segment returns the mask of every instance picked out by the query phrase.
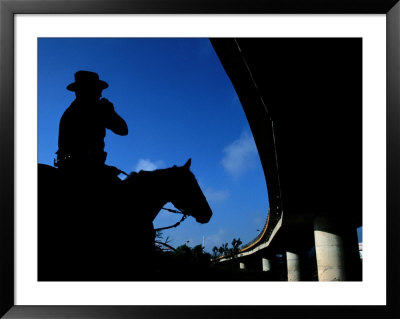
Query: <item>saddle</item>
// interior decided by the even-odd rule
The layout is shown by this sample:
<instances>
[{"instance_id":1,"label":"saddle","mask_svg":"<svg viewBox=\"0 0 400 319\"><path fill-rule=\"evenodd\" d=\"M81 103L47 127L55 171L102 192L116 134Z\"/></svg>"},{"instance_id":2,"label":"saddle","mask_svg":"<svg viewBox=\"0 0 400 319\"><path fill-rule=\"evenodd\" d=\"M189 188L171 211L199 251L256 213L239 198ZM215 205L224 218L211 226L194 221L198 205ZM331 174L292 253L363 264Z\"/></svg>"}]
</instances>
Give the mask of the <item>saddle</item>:
<instances>
[{"instance_id":1,"label":"saddle","mask_svg":"<svg viewBox=\"0 0 400 319\"><path fill-rule=\"evenodd\" d=\"M79 164L82 165L95 166L104 165L107 157L107 153L102 150L95 150L89 149L85 151L82 150L70 152L66 152L59 149L56 153L57 157L54 161L54 167L61 168L71 166L75 166Z\"/></svg>"},{"instance_id":2,"label":"saddle","mask_svg":"<svg viewBox=\"0 0 400 319\"><path fill-rule=\"evenodd\" d=\"M57 157L54 161L54 165L65 179L69 179L79 177L84 177L85 180L92 180L94 184L95 182L110 183L112 184L121 182L121 179L118 177L121 173L126 174L115 166L110 166L105 164L107 153L103 151L94 152L89 150L87 153L79 152L81 153L66 153L59 150L56 153Z\"/></svg>"}]
</instances>

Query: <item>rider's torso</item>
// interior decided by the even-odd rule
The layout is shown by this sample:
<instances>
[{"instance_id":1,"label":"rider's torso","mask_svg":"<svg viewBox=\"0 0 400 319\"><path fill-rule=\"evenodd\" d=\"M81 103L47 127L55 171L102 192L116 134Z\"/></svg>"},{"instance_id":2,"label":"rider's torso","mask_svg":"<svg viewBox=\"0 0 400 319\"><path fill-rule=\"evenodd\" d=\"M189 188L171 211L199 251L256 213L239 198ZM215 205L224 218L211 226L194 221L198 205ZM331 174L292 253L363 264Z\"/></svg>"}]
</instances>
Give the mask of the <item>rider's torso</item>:
<instances>
[{"instance_id":1,"label":"rider's torso","mask_svg":"<svg viewBox=\"0 0 400 319\"><path fill-rule=\"evenodd\" d=\"M104 140L106 133L106 128L104 114L101 114L100 110L96 109L96 105L83 105L75 100L64 113L60 122L58 147L59 145L59 151L70 154L76 154L85 153L89 150L95 151L104 151Z\"/></svg>"}]
</instances>

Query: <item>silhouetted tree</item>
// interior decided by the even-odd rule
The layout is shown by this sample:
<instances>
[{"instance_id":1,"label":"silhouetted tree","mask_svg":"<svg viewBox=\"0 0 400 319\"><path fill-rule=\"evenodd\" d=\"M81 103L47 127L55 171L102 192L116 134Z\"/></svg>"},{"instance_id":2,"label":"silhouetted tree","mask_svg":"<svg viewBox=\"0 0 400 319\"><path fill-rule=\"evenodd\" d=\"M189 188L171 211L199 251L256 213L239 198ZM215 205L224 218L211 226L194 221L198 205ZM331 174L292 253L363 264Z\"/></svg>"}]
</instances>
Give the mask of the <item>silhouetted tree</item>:
<instances>
[{"instance_id":1,"label":"silhouetted tree","mask_svg":"<svg viewBox=\"0 0 400 319\"><path fill-rule=\"evenodd\" d=\"M240 249L241 248L239 248L242 243L243 242L239 239L241 238L236 239L234 238L231 243L232 245L231 253L232 257L236 257L234 256L237 255Z\"/></svg>"},{"instance_id":2,"label":"silhouetted tree","mask_svg":"<svg viewBox=\"0 0 400 319\"><path fill-rule=\"evenodd\" d=\"M234 257L240 250L240 245L242 244L242 240L241 242L240 238L236 239L234 238L231 243L232 247L230 248L228 247L228 243L224 243L223 245L218 248L219 247L214 246L213 251L213 258L220 256Z\"/></svg>"},{"instance_id":3,"label":"silhouetted tree","mask_svg":"<svg viewBox=\"0 0 400 319\"><path fill-rule=\"evenodd\" d=\"M176 250L172 253L182 261L193 266L200 267L208 266L211 258L210 254L205 252L203 247L200 245L196 245L195 247L191 248L185 244L176 248Z\"/></svg>"},{"instance_id":4,"label":"silhouetted tree","mask_svg":"<svg viewBox=\"0 0 400 319\"><path fill-rule=\"evenodd\" d=\"M162 231L156 231L155 239L166 244L170 243L171 241L170 237L168 235L165 239L164 236L164 235Z\"/></svg>"},{"instance_id":5,"label":"silhouetted tree","mask_svg":"<svg viewBox=\"0 0 400 319\"><path fill-rule=\"evenodd\" d=\"M213 252L213 256L211 257L215 258L218 257L219 250L218 247L214 246L212 250Z\"/></svg>"}]
</instances>

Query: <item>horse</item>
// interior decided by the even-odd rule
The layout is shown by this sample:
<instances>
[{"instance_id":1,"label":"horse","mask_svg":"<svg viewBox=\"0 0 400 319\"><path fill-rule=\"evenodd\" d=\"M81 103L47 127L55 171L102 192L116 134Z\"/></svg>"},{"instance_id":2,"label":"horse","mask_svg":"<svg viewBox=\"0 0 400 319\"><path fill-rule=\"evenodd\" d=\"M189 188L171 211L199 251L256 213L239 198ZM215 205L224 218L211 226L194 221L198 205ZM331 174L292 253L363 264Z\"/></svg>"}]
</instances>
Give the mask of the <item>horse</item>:
<instances>
[{"instance_id":1,"label":"horse","mask_svg":"<svg viewBox=\"0 0 400 319\"><path fill-rule=\"evenodd\" d=\"M152 222L167 203L171 203L186 216L192 216L198 223L208 223L212 215L212 211L194 175L190 170L191 160L189 159L184 165L150 171L133 172L125 179L117 183L101 183L101 177L92 181L90 173L86 179L63 174L57 169L47 165L39 164L38 179L38 199L39 269L39 280L43 281L110 280L114 281L127 280L156 280L157 264L155 257L155 230Z\"/></svg>"}]
</instances>

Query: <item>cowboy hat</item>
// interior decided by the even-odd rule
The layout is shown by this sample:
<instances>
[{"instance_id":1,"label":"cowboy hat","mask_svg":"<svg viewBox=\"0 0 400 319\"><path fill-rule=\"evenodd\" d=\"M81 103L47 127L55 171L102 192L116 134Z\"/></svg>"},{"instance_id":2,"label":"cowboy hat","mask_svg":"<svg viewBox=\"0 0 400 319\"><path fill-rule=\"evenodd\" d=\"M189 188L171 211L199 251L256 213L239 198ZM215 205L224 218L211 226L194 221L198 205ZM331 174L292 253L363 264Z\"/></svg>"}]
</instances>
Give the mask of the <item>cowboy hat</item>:
<instances>
[{"instance_id":1,"label":"cowboy hat","mask_svg":"<svg viewBox=\"0 0 400 319\"><path fill-rule=\"evenodd\" d=\"M99 79L99 77L97 73L89 71L77 71L74 76L75 76L75 82L72 83L67 86L67 90L72 91L76 91L77 88L81 88L96 87L96 86L102 89L106 89L109 85L107 83Z\"/></svg>"}]
</instances>

